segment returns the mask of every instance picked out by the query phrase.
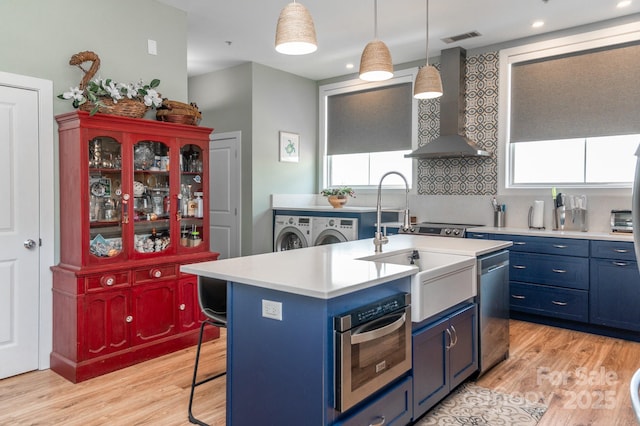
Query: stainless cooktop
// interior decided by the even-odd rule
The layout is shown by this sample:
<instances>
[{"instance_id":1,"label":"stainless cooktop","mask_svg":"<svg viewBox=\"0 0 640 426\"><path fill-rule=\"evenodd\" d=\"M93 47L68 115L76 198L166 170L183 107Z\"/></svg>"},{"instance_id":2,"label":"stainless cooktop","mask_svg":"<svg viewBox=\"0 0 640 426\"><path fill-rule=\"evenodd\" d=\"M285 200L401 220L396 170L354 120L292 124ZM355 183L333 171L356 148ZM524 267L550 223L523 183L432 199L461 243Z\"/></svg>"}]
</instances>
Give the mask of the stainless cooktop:
<instances>
[{"instance_id":1,"label":"stainless cooktop","mask_svg":"<svg viewBox=\"0 0 640 426\"><path fill-rule=\"evenodd\" d=\"M399 230L399 233L403 233L417 235L423 235L436 236L449 237L464 238L467 228L479 227L484 225L464 224L440 223L423 222L425 223L419 223L412 225L411 230L405 231Z\"/></svg>"}]
</instances>

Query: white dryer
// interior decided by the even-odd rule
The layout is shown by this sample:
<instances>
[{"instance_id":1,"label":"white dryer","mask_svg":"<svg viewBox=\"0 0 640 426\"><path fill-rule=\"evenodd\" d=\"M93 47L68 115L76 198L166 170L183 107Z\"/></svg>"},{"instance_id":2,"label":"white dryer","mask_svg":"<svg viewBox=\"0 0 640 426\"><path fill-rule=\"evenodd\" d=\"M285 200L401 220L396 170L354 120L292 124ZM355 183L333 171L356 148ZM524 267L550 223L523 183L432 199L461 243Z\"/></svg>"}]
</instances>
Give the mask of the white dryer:
<instances>
[{"instance_id":1,"label":"white dryer","mask_svg":"<svg viewBox=\"0 0 640 426\"><path fill-rule=\"evenodd\" d=\"M298 216L280 215L276 215L274 223L274 252L278 251L282 251L309 247L313 245L312 228L312 223L315 218Z\"/></svg>"},{"instance_id":2,"label":"white dryer","mask_svg":"<svg viewBox=\"0 0 640 426\"><path fill-rule=\"evenodd\" d=\"M313 228L314 241L312 245L317 246L342 242L357 240L358 238L358 218L326 217L314 217Z\"/></svg>"}]
</instances>

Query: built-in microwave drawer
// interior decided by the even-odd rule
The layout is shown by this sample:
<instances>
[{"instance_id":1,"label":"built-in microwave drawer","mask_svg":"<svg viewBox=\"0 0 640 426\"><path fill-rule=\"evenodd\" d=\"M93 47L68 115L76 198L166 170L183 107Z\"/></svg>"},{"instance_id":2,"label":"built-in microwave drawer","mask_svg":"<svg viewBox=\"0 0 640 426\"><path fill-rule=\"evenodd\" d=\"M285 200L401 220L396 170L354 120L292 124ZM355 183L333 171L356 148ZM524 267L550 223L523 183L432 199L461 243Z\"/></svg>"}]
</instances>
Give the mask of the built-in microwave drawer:
<instances>
[{"instance_id":1,"label":"built-in microwave drawer","mask_svg":"<svg viewBox=\"0 0 640 426\"><path fill-rule=\"evenodd\" d=\"M579 257L546 255L542 254L512 252L510 255L510 280L539 284L544 284L570 288L588 290L589 286L589 259Z\"/></svg>"}]
</instances>

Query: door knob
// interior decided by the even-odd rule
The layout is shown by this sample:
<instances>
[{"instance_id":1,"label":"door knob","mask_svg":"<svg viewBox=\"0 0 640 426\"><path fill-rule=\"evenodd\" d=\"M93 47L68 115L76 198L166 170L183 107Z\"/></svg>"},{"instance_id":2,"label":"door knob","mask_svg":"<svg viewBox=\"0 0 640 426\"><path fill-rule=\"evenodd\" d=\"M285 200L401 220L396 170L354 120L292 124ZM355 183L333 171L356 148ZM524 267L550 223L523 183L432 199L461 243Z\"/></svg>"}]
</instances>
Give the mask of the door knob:
<instances>
[{"instance_id":1,"label":"door knob","mask_svg":"<svg viewBox=\"0 0 640 426\"><path fill-rule=\"evenodd\" d=\"M31 239L28 239L24 241L24 247L28 249L32 249L36 247L36 243L35 241Z\"/></svg>"}]
</instances>

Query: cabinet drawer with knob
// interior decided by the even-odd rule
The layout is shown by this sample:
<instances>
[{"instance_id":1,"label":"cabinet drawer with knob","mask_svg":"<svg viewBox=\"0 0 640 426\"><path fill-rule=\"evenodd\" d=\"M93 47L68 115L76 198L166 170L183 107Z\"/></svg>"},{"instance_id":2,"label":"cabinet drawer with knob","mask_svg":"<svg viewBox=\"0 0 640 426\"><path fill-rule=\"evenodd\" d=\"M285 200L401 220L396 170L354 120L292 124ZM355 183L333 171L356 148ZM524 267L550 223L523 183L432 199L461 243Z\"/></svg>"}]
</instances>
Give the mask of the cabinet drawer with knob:
<instances>
[{"instance_id":1,"label":"cabinet drawer with knob","mask_svg":"<svg viewBox=\"0 0 640 426\"><path fill-rule=\"evenodd\" d=\"M129 272L107 272L109 273L98 274L86 277L85 280L86 292L92 292L115 288L121 288L130 286L130 276Z\"/></svg>"},{"instance_id":2,"label":"cabinet drawer with knob","mask_svg":"<svg viewBox=\"0 0 640 426\"><path fill-rule=\"evenodd\" d=\"M552 285L569 288L589 290L589 259L580 257L546 255L546 254L512 252L510 255L510 281L516 281Z\"/></svg>"},{"instance_id":3,"label":"cabinet drawer with knob","mask_svg":"<svg viewBox=\"0 0 640 426\"><path fill-rule=\"evenodd\" d=\"M164 265L157 265L150 267L138 269L134 271L134 280L135 284L139 284L151 281L162 279L174 279L177 275L176 268L176 264L168 264Z\"/></svg>"},{"instance_id":4,"label":"cabinet drawer with knob","mask_svg":"<svg viewBox=\"0 0 640 426\"><path fill-rule=\"evenodd\" d=\"M510 307L512 310L534 314L550 316L565 319L577 321L587 322L589 317L588 291L532 284L518 283L510 283Z\"/></svg>"}]
</instances>

